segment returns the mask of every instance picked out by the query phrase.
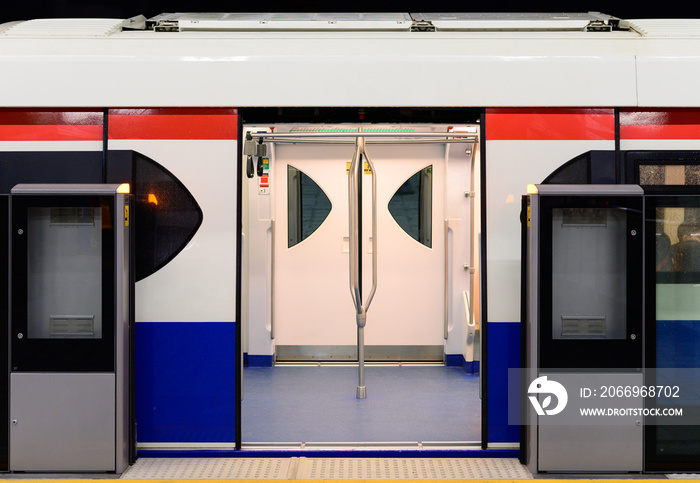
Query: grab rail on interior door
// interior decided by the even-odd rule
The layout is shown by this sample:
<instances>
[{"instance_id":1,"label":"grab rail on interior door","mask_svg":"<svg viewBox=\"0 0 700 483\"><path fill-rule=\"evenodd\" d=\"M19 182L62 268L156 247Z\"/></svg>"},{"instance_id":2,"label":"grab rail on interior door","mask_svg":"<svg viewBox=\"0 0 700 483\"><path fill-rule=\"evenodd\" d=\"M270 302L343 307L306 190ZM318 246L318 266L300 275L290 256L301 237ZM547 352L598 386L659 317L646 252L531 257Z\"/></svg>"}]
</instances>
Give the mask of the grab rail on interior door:
<instances>
[{"instance_id":1,"label":"grab rail on interior door","mask_svg":"<svg viewBox=\"0 0 700 483\"><path fill-rule=\"evenodd\" d=\"M358 384L355 396L359 399L366 399L366 388L364 378L364 330L367 312L376 291L377 283L377 233L376 170L366 151L364 137L358 135L355 142L355 149L348 174L349 212L349 240L350 262L349 273L350 289L356 313L358 356ZM363 302L362 285L362 194L363 156L366 161L372 177L372 286L368 297Z\"/></svg>"},{"instance_id":2,"label":"grab rail on interior door","mask_svg":"<svg viewBox=\"0 0 700 483\"><path fill-rule=\"evenodd\" d=\"M270 293L270 339L275 339L275 247L276 225L275 219L274 218L270 220L270 230L271 234L270 238L271 248L271 254L270 258L271 262L270 277L270 286L271 284Z\"/></svg>"}]
</instances>

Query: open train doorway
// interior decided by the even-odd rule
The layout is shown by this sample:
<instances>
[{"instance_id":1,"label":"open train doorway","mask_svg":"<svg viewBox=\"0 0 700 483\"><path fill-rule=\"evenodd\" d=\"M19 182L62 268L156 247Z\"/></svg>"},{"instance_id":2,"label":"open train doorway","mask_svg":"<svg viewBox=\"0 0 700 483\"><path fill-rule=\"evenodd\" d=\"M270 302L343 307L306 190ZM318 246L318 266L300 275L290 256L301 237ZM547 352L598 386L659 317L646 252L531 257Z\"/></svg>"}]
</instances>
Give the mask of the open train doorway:
<instances>
[{"instance_id":1,"label":"open train doorway","mask_svg":"<svg viewBox=\"0 0 700 483\"><path fill-rule=\"evenodd\" d=\"M479 132L478 124L414 123L257 123L243 124L243 321L245 365L243 372L242 447L276 444L291 448L335 445L416 448L428 445L457 447L480 444L481 426L479 364L478 213L474 186L478 186Z\"/></svg>"}]
</instances>

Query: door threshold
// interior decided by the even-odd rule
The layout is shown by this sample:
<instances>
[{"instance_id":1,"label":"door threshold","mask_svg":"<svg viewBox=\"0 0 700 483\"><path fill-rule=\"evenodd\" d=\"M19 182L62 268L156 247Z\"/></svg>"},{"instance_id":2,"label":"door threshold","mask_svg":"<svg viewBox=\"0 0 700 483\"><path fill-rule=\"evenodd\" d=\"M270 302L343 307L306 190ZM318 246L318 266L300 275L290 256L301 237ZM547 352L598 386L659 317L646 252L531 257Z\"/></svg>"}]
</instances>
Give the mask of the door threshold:
<instances>
[{"instance_id":1,"label":"door threshold","mask_svg":"<svg viewBox=\"0 0 700 483\"><path fill-rule=\"evenodd\" d=\"M316 366L341 367L358 367L358 361L276 361L273 366L288 367L312 367ZM421 367L445 366L445 362L435 361L365 361L365 367L398 367L402 366Z\"/></svg>"},{"instance_id":2,"label":"door threshold","mask_svg":"<svg viewBox=\"0 0 700 483\"><path fill-rule=\"evenodd\" d=\"M393 451L400 450L404 451L437 450L481 450L481 443L476 441L466 442L458 442L310 442L306 443L286 442L242 443L241 450L261 451L259 450L292 451L306 450L311 451L354 451L359 450L382 451Z\"/></svg>"},{"instance_id":3,"label":"door threshold","mask_svg":"<svg viewBox=\"0 0 700 483\"><path fill-rule=\"evenodd\" d=\"M351 363L357 361L357 345L292 345L276 344L276 359L289 362L322 361L347 362ZM365 345L364 358L366 362L422 361L429 362L441 362L444 358L444 345Z\"/></svg>"}]
</instances>

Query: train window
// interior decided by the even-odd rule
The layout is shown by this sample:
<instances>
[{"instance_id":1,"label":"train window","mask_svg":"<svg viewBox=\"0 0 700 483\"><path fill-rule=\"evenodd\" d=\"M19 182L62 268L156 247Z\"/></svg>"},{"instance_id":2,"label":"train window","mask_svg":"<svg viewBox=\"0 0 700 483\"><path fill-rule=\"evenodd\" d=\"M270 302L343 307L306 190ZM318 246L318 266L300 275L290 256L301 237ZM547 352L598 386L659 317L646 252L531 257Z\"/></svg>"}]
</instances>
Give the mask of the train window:
<instances>
[{"instance_id":1,"label":"train window","mask_svg":"<svg viewBox=\"0 0 700 483\"><path fill-rule=\"evenodd\" d=\"M331 210L331 202L321 188L307 175L295 167L288 165L287 181L288 187L288 248L293 247L310 236L324 222Z\"/></svg>"},{"instance_id":2,"label":"train window","mask_svg":"<svg viewBox=\"0 0 700 483\"><path fill-rule=\"evenodd\" d=\"M644 185L669 186L696 186L700 185L700 165L668 164L641 164L639 167L639 184Z\"/></svg>"},{"instance_id":3,"label":"train window","mask_svg":"<svg viewBox=\"0 0 700 483\"><path fill-rule=\"evenodd\" d=\"M134 153L133 176L133 187L135 205L134 214L136 221L136 226L143 227L135 230L135 281L142 280L164 266L182 250L193 237L203 220L203 213L193 196L175 176L156 162L138 153Z\"/></svg>"},{"instance_id":4,"label":"train window","mask_svg":"<svg viewBox=\"0 0 700 483\"><path fill-rule=\"evenodd\" d=\"M658 283L687 283L696 282L698 278L696 274L700 274L700 206L680 206L678 202L675 206L657 206L655 220L656 225L655 236L655 255L656 277Z\"/></svg>"},{"instance_id":5,"label":"train window","mask_svg":"<svg viewBox=\"0 0 700 483\"><path fill-rule=\"evenodd\" d=\"M416 173L403 183L389 201L388 208L392 216L399 225L409 236L428 247L432 248L432 165Z\"/></svg>"},{"instance_id":6,"label":"train window","mask_svg":"<svg viewBox=\"0 0 700 483\"><path fill-rule=\"evenodd\" d=\"M102 337L102 237L103 225L111 222L104 216L100 207L67 207L29 207L27 215L27 337L31 339L67 338L78 339L98 339Z\"/></svg>"},{"instance_id":7,"label":"train window","mask_svg":"<svg viewBox=\"0 0 700 483\"><path fill-rule=\"evenodd\" d=\"M627 339L626 321L627 317L626 299L627 289L627 214L623 208L577 208L553 208L552 216L552 339Z\"/></svg>"}]
</instances>

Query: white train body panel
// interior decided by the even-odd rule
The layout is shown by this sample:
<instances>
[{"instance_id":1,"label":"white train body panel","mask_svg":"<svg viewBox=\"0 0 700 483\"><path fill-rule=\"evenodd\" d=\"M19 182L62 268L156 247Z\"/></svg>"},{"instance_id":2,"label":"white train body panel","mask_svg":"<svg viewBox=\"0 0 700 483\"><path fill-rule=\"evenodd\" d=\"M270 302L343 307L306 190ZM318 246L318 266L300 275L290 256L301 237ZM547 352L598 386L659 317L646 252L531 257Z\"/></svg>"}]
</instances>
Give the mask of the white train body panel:
<instances>
[{"instance_id":1,"label":"white train body panel","mask_svg":"<svg viewBox=\"0 0 700 483\"><path fill-rule=\"evenodd\" d=\"M487 192L486 211L488 222L488 312L490 322L516 322L520 320L520 305L512 302L520 299L521 240L519 219L521 208L521 195L526 192L527 184L539 183L562 164L562 160L569 160L592 149L610 150L614 148L612 141L560 141L520 140L502 141L487 141L487 152L488 160L486 174L487 179L498 179L498 182L489 183ZM509 176L498 175L507 171Z\"/></svg>"},{"instance_id":2,"label":"white train body panel","mask_svg":"<svg viewBox=\"0 0 700 483\"><path fill-rule=\"evenodd\" d=\"M170 322L183 321L230 322L235 320L235 306L231 298L235 291L235 255L236 235L235 212L236 198L235 141L207 140L111 140L109 149L133 149L166 166L168 170L180 180L185 180L186 186L197 201L205 215L202 223L194 237L174 259L162 268L136 285L136 320L144 322ZM206 279L192 275L206 272Z\"/></svg>"},{"instance_id":3,"label":"white train body panel","mask_svg":"<svg viewBox=\"0 0 700 483\"><path fill-rule=\"evenodd\" d=\"M689 87L700 67L699 37L678 30L659 39L633 31L609 32L470 32L448 31L426 32L262 32L188 32L116 31L108 25L86 26L87 20L67 20L62 23L8 26L0 34L3 71L10 74L0 79L0 103L5 106L193 106L329 106L607 106L700 106L700 95ZM284 72L283 78L269 73Z\"/></svg>"},{"instance_id":4,"label":"white train body panel","mask_svg":"<svg viewBox=\"0 0 700 483\"><path fill-rule=\"evenodd\" d=\"M304 34L288 33L220 34L184 32L173 38L151 33L124 32L99 40L99 45L86 45L85 39L51 39L52 52L46 52L41 42L5 40L13 55L3 57L3 70L13 73L0 82L3 91L33 92L31 103L44 106L78 106L107 105L115 107L149 106L273 106L286 105L292 98L297 106L399 106L406 105L437 106L506 106L526 104L544 106L577 105L637 105L635 52L600 55L615 49L609 42L589 41L587 37L535 39L519 36L491 39L455 34L431 34L429 43L418 33L365 34L329 33ZM17 95L0 98L3 105L26 106L29 98ZM284 72L283 78L262 73ZM63 93L59 102L54 92ZM700 96L691 103L700 105Z\"/></svg>"}]
</instances>

